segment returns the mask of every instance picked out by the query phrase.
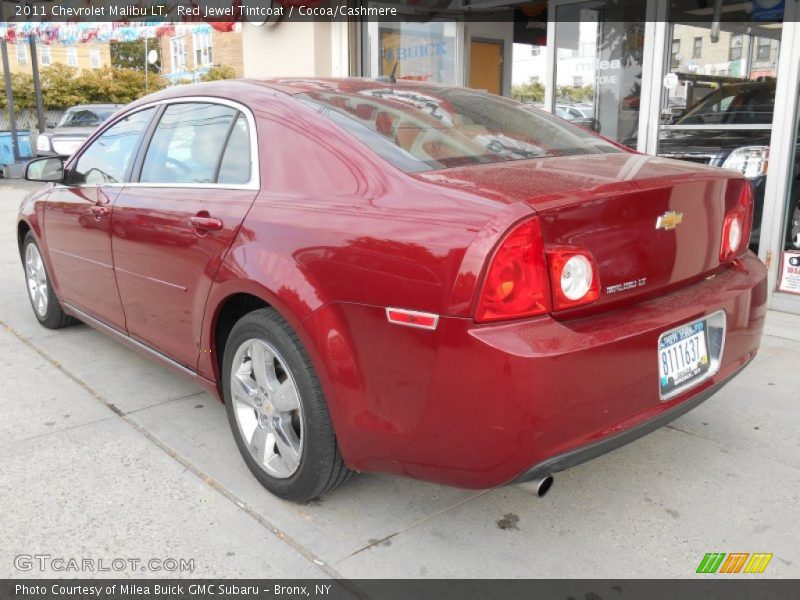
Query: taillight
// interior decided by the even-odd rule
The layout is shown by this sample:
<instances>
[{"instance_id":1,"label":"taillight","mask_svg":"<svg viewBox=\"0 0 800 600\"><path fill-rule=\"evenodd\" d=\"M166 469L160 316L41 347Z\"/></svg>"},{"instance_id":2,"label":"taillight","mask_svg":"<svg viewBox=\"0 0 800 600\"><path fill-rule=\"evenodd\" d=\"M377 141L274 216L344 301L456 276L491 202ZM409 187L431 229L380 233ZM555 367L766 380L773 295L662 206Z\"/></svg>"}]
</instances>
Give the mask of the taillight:
<instances>
[{"instance_id":1,"label":"taillight","mask_svg":"<svg viewBox=\"0 0 800 600\"><path fill-rule=\"evenodd\" d=\"M600 284L596 264L592 255L587 251L579 248L563 247L547 248L547 252L553 293L553 310L561 310L575 307L593 302L598 299L600 292Z\"/></svg>"},{"instance_id":2,"label":"taillight","mask_svg":"<svg viewBox=\"0 0 800 600\"><path fill-rule=\"evenodd\" d=\"M753 197L750 183L745 181L739 201L735 207L724 217L720 255L720 262L726 262L732 260L744 253L749 245L753 208Z\"/></svg>"},{"instance_id":3,"label":"taillight","mask_svg":"<svg viewBox=\"0 0 800 600\"><path fill-rule=\"evenodd\" d=\"M496 249L490 261L483 284L475 317L477 321L482 322L533 316L547 313L550 309L550 294L547 265L539 222L538 218L532 218L515 227L501 242Z\"/></svg>"}]
</instances>

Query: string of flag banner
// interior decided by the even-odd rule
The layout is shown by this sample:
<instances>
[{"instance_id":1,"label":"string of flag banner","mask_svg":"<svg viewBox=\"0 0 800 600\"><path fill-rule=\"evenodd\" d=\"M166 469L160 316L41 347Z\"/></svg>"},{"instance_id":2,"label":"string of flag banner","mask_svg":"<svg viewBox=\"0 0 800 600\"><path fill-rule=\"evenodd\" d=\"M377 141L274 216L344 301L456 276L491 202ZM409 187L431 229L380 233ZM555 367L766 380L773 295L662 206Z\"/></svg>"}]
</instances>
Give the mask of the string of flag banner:
<instances>
[{"instance_id":1,"label":"string of flag banner","mask_svg":"<svg viewBox=\"0 0 800 600\"><path fill-rule=\"evenodd\" d=\"M25 40L34 35L40 43L48 44L57 43L63 44L117 42L135 41L141 39L176 35L180 33L210 33L213 27L219 30L225 25L225 31L230 31L229 23L187 23L137 22L136 24L116 22L22 22L18 23L0 23L0 37L4 37L10 43L15 43L17 39Z\"/></svg>"}]
</instances>

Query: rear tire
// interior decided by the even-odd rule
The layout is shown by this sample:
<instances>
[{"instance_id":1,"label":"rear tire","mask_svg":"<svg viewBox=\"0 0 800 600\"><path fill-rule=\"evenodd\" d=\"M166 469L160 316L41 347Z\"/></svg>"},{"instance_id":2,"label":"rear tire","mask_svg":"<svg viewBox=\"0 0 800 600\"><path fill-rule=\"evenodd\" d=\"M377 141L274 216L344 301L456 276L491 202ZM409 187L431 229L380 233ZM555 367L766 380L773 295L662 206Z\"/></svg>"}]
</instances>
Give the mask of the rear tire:
<instances>
[{"instance_id":1,"label":"rear tire","mask_svg":"<svg viewBox=\"0 0 800 600\"><path fill-rule=\"evenodd\" d=\"M275 496L295 502L306 502L334 490L350 479L353 473L344 463L338 448L326 401L310 359L297 335L283 318L273 309L265 308L248 313L235 324L227 340L223 359L222 382L227 415L238 448L247 466L259 482Z\"/></svg>"},{"instance_id":2,"label":"rear tire","mask_svg":"<svg viewBox=\"0 0 800 600\"><path fill-rule=\"evenodd\" d=\"M72 325L79 321L64 312L55 293L38 245L32 232L28 231L23 242L22 258L29 298L34 314L41 325L49 329L58 329Z\"/></svg>"}]
</instances>

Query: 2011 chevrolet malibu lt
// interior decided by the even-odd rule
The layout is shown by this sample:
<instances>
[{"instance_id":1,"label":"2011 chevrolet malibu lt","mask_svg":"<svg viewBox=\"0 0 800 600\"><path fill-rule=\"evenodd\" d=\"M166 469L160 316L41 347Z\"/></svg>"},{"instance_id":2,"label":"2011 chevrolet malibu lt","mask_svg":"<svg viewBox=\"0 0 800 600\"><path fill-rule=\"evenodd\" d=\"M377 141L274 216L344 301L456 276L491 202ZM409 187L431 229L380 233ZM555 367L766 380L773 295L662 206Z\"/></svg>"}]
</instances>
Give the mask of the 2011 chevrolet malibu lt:
<instances>
[{"instance_id":1,"label":"2011 chevrolet malibu lt","mask_svg":"<svg viewBox=\"0 0 800 600\"><path fill-rule=\"evenodd\" d=\"M556 117L503 98L462 88L359 79L272 79L211 83L175 88L140 99L112 118L65 163L52 157L29 162L27 178L52 183L22 202L17 234L34 316L47 328L64 327L78 318L199 382L224 402L238 448L252 473L272 494L306 502L343 484L354 471L381 471L474 489L535 480L543 495L555 473L620 446L676 418L719 390L756 356L765 316L766 270L748 248L753 200L748 182L736 172L637 154Z\"/></svg>"}]
</instances>

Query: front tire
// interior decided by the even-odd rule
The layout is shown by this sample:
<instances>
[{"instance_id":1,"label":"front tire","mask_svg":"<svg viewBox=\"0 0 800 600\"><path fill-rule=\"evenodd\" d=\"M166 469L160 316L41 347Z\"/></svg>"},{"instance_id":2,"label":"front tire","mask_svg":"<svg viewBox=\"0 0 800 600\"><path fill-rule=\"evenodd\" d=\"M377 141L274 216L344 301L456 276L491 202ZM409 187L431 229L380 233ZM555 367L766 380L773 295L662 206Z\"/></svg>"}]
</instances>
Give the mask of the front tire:
<instances>
[{"instance_id":1,"label":"front tire","mask_svg":"<svg viewBox=\"0 0 800 600\"><path fill-rule=\"evenodd\" d=\"M345 483L352 475L341 457L325 399L315 372L302 344L296 334L277 312L268 308L249 313L235 324L226 343L222 373L223 391L228 419L238 448L247 466L263 486L278 497L295 502L305 502L319 497Z\"/></svg>"},{"instance_id":2,"label":"front tire","mask_svg":"<svg viewBox=\"0 0 800 600\"><path fill-rule=\"evenodd\" d=\"M34 314L41 325L49 329L59 329L74 324L77 320L67 315L63 310L53 289L40 249L32 232L28 231L24 239L22 256L29 298Z\"/></svg>"}]
</instances>

